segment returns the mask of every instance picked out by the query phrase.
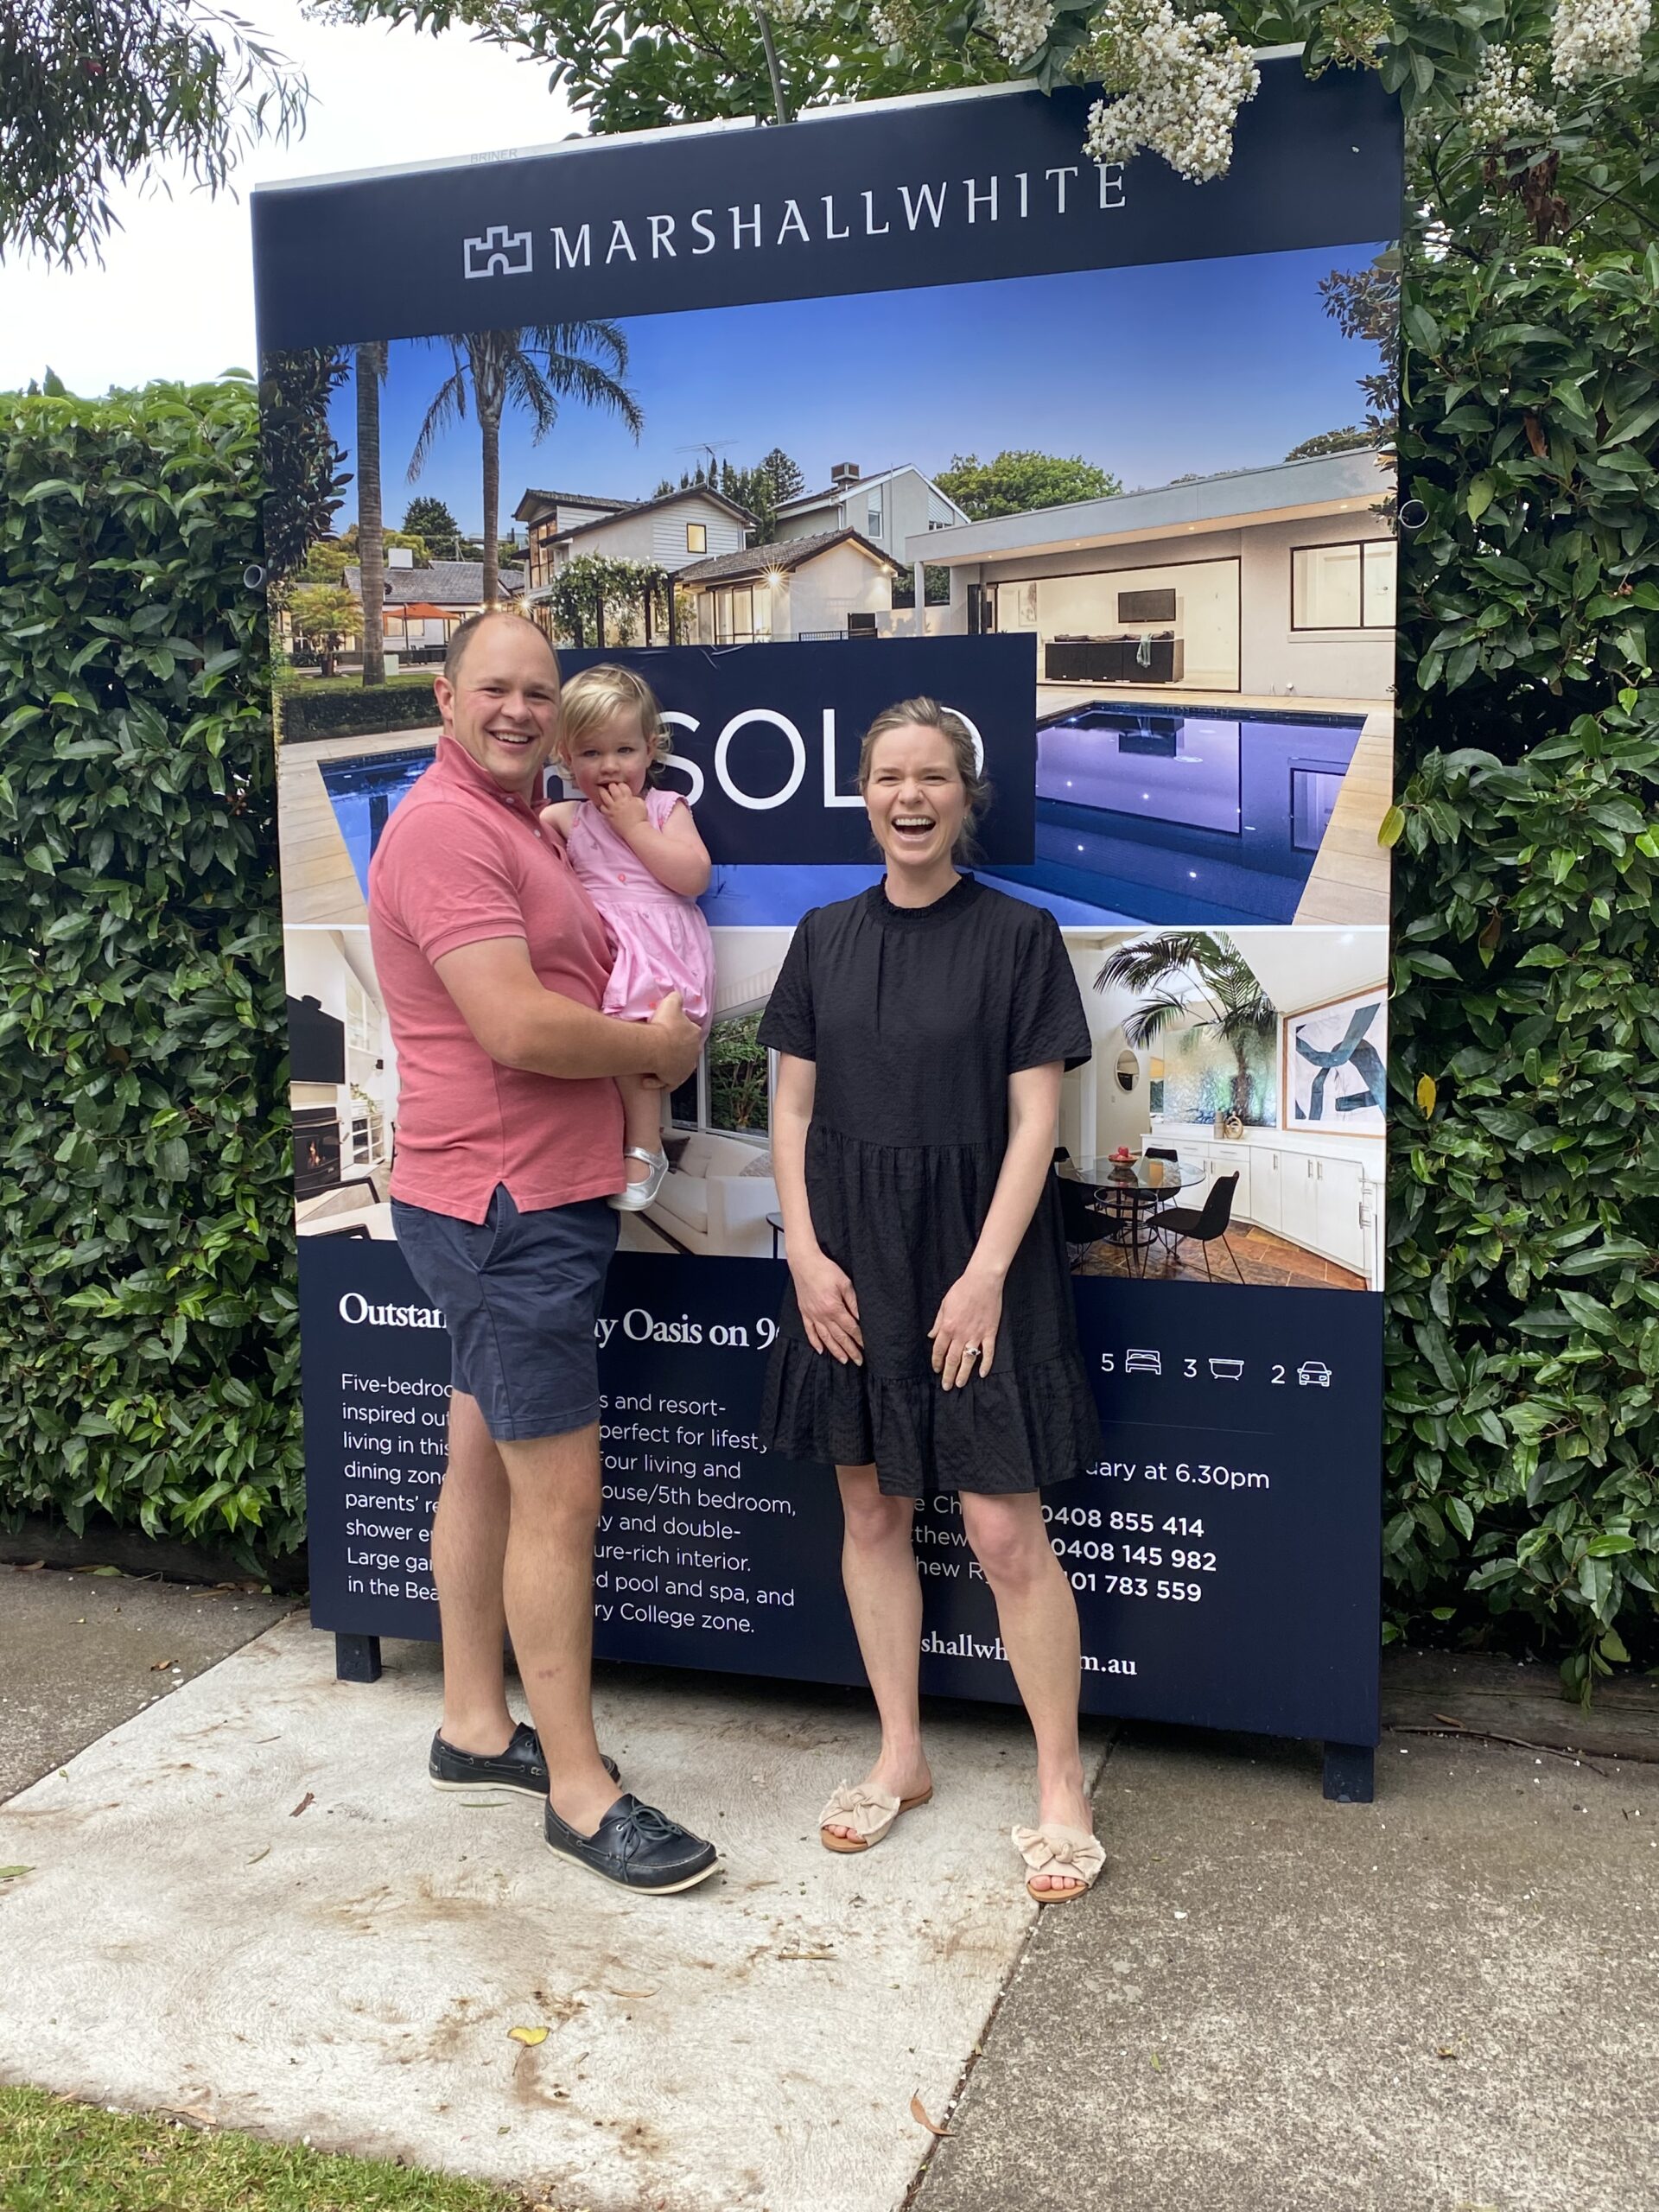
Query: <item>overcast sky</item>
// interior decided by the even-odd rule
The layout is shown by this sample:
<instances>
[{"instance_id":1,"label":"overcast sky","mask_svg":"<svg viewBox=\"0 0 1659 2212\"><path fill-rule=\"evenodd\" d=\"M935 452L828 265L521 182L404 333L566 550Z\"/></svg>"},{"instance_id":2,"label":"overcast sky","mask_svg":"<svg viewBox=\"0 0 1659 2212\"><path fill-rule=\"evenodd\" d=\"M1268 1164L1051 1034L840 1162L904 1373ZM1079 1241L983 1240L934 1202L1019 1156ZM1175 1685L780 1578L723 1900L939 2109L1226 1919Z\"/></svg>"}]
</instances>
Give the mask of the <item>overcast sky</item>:
<instances>
[{"instance_id":1,"label":"overcast sky","mask_svg":"<svg viewBox=\"0 0 1659 2212\"><path fill-rule=\"evenodd\" d=\"M297 0L245 0L240 10L308 75L315 94L305 136L288 147L256 146L242 161L238 195L128 194L117 203L124 226L105 248L105 263L65 275L29 260L0 263L0 390L16 388L50 364L72 390L91 394L157 377L202 378L253 364L253 313L245 189L264 179L336 172L497 149L528 149L552 143L574 128L568 105L545 90L545 70L453 33L438 38L401 29L321 27L302 18Z\"/></svg>"}]
</instances>

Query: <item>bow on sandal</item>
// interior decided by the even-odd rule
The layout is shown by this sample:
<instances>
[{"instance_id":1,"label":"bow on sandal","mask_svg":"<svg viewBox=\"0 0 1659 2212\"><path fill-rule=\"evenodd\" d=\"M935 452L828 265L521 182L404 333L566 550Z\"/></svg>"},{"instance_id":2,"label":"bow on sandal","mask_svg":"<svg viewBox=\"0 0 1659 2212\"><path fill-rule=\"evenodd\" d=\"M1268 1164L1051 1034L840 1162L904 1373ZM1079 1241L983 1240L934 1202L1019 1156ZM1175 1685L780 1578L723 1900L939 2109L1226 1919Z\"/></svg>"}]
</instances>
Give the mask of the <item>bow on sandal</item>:
<instances>
[{"instance_id":1,"label":"bow on sandal","mask_svg":"<svg viewBox=\"0 0 1659 2212\"><path fill-rule=\"evenodd\" d=\"M932 1796L932 1787L905 1799L862 1783L855 1786L842 1783L832 1792L819 1815L820 1840L826 1850L848 1855L863 1852L885 1838L899 1815L927 1802ZM830 1834L831 1825L855 1828L854 1838Z\"/></svg>"},{"instance_id":2,"label":"bow on sandal","mask_svg":"<svg viewBox=\"0 0 1659 2212\"><path fill-rule=\"evenodd\" d=\"M1093 1885L1105 1861L1104 1848L1091 1833L1056 1823L1046 1823L1035 1829L1015 1826L1011 1834L1028 1871L1027 1891L1039 1905L1071 1901L1084 1894ZM1039 1873L1068 1885L1065 1888L1038 1889L1030 1878Z\"/></svg>"}]
</instances>

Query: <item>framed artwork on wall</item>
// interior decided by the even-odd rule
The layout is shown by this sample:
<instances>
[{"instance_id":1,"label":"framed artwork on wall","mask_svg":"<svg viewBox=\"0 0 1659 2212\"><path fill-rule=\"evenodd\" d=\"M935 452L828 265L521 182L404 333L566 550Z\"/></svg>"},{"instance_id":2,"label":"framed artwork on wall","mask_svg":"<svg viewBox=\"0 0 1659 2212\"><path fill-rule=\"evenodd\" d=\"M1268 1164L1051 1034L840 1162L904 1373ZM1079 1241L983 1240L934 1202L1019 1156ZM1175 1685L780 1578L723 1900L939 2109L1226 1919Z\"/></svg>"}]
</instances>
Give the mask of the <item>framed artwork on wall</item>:
<instances>
[{"instance_id":1,"label":"framed artwork on wall","mask_svg":"<svg viewBox=\"0 0 1659 2212\"><path fill-rule=\"evenodd\" d=\"M1285 1128L1347 1135L1384 1135L1386 1129L1386 985L1379 986L1282 1017L1281 1026L1281 1125Z\"/></svg>"}]
</instances>

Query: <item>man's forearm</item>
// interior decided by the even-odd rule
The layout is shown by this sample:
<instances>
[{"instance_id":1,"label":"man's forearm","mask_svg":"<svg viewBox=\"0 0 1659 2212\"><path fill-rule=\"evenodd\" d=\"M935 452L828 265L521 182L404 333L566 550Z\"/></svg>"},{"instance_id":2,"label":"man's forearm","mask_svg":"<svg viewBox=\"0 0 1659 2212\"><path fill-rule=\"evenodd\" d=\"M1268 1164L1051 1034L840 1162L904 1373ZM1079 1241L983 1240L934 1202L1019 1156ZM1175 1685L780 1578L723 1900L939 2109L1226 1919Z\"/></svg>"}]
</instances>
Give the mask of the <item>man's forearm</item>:
<instances>
[{"instance_id":1,"label":"man's forearm","mask_svg":"<svg viewBox=\"0 0 1659 2212\"><path fill-rule=\"evenodd\" d=\"M660 1044L649 1024L613 1018L543 988L515 1010L499 1039L490 1043L491 1056L505 1065L545 1075L573 1079L656 1073Z\"/></svg>"}]
</instances>

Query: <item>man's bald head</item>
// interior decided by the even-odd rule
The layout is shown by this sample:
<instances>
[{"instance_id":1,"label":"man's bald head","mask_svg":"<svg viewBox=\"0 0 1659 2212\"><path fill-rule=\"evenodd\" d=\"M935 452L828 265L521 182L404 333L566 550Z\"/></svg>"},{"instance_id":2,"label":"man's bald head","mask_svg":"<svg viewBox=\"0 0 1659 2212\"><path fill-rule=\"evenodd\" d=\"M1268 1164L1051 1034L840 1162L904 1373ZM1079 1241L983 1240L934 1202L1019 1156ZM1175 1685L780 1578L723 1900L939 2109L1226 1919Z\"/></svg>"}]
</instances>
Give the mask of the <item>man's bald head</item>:
<instances>
[{"instance_id":1,"label":"man's bald head","mask_svg":"<svg viewBox=\"0 0 1659 2212\"><path fill-rule=\"evenodd\" d=\"M468 647L481 631L496 623L512 623L520 630L528 630L542 641L552 663L556 683L562 681L556 653L551 643L538 626L516 613L494 608L469 617L458 626L448 640L443 664L443 676L454 686Z\"/></svg>"}]
</instances>

